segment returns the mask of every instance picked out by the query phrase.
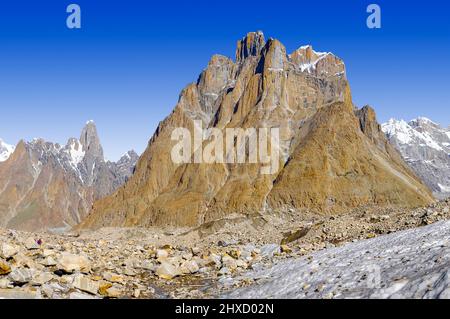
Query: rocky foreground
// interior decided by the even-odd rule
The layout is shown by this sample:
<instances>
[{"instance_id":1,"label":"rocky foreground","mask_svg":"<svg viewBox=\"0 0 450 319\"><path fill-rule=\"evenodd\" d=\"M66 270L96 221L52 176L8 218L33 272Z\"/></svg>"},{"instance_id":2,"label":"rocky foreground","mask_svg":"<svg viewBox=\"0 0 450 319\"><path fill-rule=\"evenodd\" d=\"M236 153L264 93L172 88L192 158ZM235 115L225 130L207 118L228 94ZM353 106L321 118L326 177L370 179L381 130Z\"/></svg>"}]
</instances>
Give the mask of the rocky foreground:
<instances>
[{"instance_id":1,"label":"rocky foreground","mask_svg":"<svg viewBox=\"0 0 450 319\"><path fill-rule=\"evenodd\" d=\"M174 229L105 228L97 231L56 235L45 233L29 233L0 229L0 298L206 298L217 297L240 298L245 297L318 298L368 297L373 298L396 297L448 297L448 283L450 222L438 222L450 219L449 200L427 207L414 210L363 208L345 214L332 216L302 211L267 212L263 215L238 216L206 224L198 228Z\"/></svg>"}]
</instances>

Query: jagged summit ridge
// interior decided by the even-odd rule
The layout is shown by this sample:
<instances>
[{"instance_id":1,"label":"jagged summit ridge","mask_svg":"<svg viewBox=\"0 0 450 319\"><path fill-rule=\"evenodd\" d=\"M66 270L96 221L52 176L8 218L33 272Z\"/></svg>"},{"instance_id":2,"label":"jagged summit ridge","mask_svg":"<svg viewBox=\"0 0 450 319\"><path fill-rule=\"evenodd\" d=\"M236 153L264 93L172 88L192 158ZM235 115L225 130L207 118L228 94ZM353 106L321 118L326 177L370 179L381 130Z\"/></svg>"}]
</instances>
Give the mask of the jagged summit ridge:
<instances>
[{"instance_id":1,"label":"jagged summit ridge","mask_svg":"<svg viewBox=\"0 0 450 319\"><path fill-rule=\"evenodd\" d=\"M265 44L265 39L264 35L262 31L255 32L251 32L246 35L243 39L237 42L236 57L236 63L240 63L250 56L256 56L260 54L261 50Z\"/></svg>"},{"instance_id":2,"label":"jagged summit ridge","mask_svg":"<svg viewBox=\"0 0 450 319\"><path fill-rule=\"evenodd\" d=\"M252 32L237 43L235 62L221 55L213 56L197 82L190 84L183 90L173 111L157 128L129 181L115 193L95 203L94 209L80 227L151 225L197 225L236 213L251 214L286 207L307 208L325 212L342 211L362 204L418 206L434 201L431 194L403 161L397 151L390 146L376 121L374 112L367 108L359 112L355 112L343 61L332 54L315 52L310 46L305 46L288 55L284 46L279 40L270 38L266 42L262 32ZM260 174L262 163L177 164L171 160L170 151L175 142L171 140L172 130L181 127L194 132L194 121L200 121L203 128L213 128L224 132L229 128L278 128L280 136L279 148L281 152L278 168L273 174Z\"/></svg>"},{"instance_id":3,"label":"jagged summit ridge","mask_svg":"<svg viewBox=\"0 0 450 319\"><path fill-rule=\"evenodd\" d=\"M0 226L33 231L55 229L67 229L79 223L89 211L94 201L111 193L126 182L133 172L138 156L133 150L129 152L117 162L106 162L103 155L103 151L94 121L88 121L83 129L80 138L69 138L67 143L63 146L57 143L48 142L40 138L28 142L20 141L11 155L4 162L0 163Z\"/></svg>"}]
</instances>

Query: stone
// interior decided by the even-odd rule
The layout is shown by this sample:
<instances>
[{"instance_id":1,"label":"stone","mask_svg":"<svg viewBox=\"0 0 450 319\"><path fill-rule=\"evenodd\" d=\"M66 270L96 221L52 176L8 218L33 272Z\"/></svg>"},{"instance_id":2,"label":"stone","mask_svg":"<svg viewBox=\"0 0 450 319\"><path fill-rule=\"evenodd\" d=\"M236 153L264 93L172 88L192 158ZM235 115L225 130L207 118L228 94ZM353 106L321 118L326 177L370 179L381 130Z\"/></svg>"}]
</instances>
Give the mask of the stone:
<instances>
[{"instance_id":1,"label":"stone","mask_svg":"<svg viewBox=\"0 0 450 319\"><path fill-rule=\"evenodd\" d=\"M228 256L229 254L232 258L236 259L239 259L242 253L241 251L237 249L232 249L234 250L230 250L228 253Z\"/></svg>"},{"instance_id":2,"label":"stone","mask_svg":"<svg viewBox=\"0 0 450 319\"><path fill-rule=\"evenodd\" d=\"M285 245L281 245L280 247L282 252L285 253L290 254L288 253L292 253L292 249L289 246Z\"/></svg>"},{"instance_id":3,"label":"stone","mask_svg":"<svg viewBox=\"0 0 450 319\"><path fill-rule=\"evenodd\" d=\"M89 273L91 269L91 264L89 260L86 256L70 254L71 253L62 253L59 259L58 260L57 267L67 273L80 272L85 273Z\"/></svg>"},{"instance_id":4,"label":"stone","mask_svg":"<svg viewBox=\"0 0 450 319\"><path fill-rule=\"evenodd\" d=\"M0 275L5 275L10 273L11 271L11 266L7 262L2 260L1 258L0 261Z\"/></svg>"},{"instance_id":5,"label":"stone","mask_svg":"<svg viewBox=\"0 0 450 319\"><path fill-rule=\"evenodd\" d=\"M168 258L169 254L167 250L163 249L160 249L156 251L156 257L157 259L161 259Z\"/></svg>"},{"instance_id":6,"label":"stone","mask_svg":"<svg viewBox=\"0 0 450 319\"><path fill-rule=\"evenodd\" d=\"M40 247L36 241L33 237L28 237L25 242L24 244L25 246L28 250L32 250L39 249Z\"/></svg>"},{"instance_id":7,"label":"stone","mask_svg":"<svg viewBox=\"0 0 450 319\"><path fill-rule=\"evenodd\" d=\"M15 246L10 245L6 243L2 243L0 247L0 257L6 259L8 259L12 257L18 253L18 248Z\"/></svg>"},{"instance_id":8,"label":"stone","mask_svg":"<svg viewBox=\"0 0 450 319\"><path fill-rule=\"evenodd\" d=\"M0 281L0 289L5 289L11 287L12 287L12 285L10 281L6 278L1 278Z\"/></svg>"},{"instance_id":9,"label":"stone","mask_svg":"<svg viewBox=\"0 0 450 319\"><path fill-rule=\"evenodd\" d=\"M56 252L50 249L43 249L42 254L43 257L46 257L53 256L55 253Z\"/></svg>"},{"instance_id":10,"label":"stone","mask_svg":"<svg viewBox=\"0 0 450 319\"><path fill-rule=\"evenodd\" d=\"M103 296L107 296L108 294L107 290L112 287L112 283L104 281L101 281L99 285L99 294Z\"/></svg>"},{"instance_id":11,"label":"stone","mask_svg":"<svg viewBox=\"0 0 450 319\"><path fill-rule=\"evenodd\" d=\"M45 297L52 299L54 295L54 291L52 287L49 285L45 284L41 286L41 291Z\"/></svg>"},{"instance_id":12,"label":"stone","mask_svg":"<svg viewBox=\"0 0 450 319\"><path fill-rule=\"evenodd\" d=\"M166 262L162 262L160 266L156 268L156 275L160 278L168 280L172 279L180 275L180 273L179 269L170 263Z\"/></svg>"},{"instance_id":13,"label":"stone","mask_svg":"<svg viewBox=\"0 0 450 319\"><path fill-rule=\"evenodd\" d=\"M32 280L32 271L28 269L24 268L15 268L8 276L11 281L15 284L19 284L18 285L27 283Z\"/></svg>"},{"instance_id":14,"label":"stone","mask_svg":"<svg viewBox=\"0 0 450 319\"><path fill-rule=\"evenodd\" d=\"M106 272L103 274L103 278L108 281L114 283L122 283L124 281L124 277L121 275L116 274L111 272Z\"/></svg>"},{"instance_id":15,"label":"stone","mask_svg":"<svg viewBox=\"0 0 450 319\"><path fill-rule=\"evenodd\" d=\"M123 290L121 288L114 286L109 288L106 291L108 297L111 298L118 298L122 296L123 294Z\"/></svg>"},{"instance_id":16,"label":"stone","mask_svg":"<svg viewBox=\"0 0 450 319\"><path fill-rule=\"evenodd\" d=\"M36 285L40 286L52 280L54 276L51 273L47 272L40 272L32 278L32 285Z\"/></svg>"},{"instance_id":17,"label":"stone","mask_svg":"<svg viewBox=\"0 0 450 319\"><path fill-rule=\"evenodd\" d=\"M244 260L240 259L239 259L235 261L237 262L236 263L237 267L245 269L249 266L248 265Z\"/></svg>"},{"instance_id":18,"label":"stone","mask_svg":"<svg viewBox=\"0 0 450 319\"><path fill-rule=\"evenodd\" d=\"M296 231L292 231L288 233L284 234L284 237L281 242L281 245L284 245L298 240L304 237L309 233L310 229L309 227L305 227Z\"/></svg>"},{"instance_id":19,"label":"stone","mask_svg":"<svg viewBox=\"0 0 450 319\"><path fill-rule=\"evenodd\" d=\"M223 256L222 257L222 264L223 266L229 268L227 269L233 270L237 268L237 264L236 259L226 254Z\"/></svg>"},{"instance_id":20,"label":"stone","mask_svg":"<svg viewBox=\"0 0 450 319\"><path fill-rule=\"evenodd\" d=\"M132 268L128 267L127 267L123 270L123 274L129 276L135 276L136 274L136 273Z\"/></svg>"},{"instance_id":21,"label":"stone","mask_svg":"<svg viewBox=\"0 0 450 319\"><path fill-rule=\"evenodd\" d=\"M56 266L57 264L56 260L51 256L46 257L42 262L41 260L41 264L47 267Z\"/></svg>"},{"instance_id":22,"label":"stone","mask_svg":"<svg viewBox=\"0 0 450 319\"><path fill-rule=\"evenodd\" d=\"M82 291L87 292L94 295L98 293L99 287L99 283L95 281L94 281L87 277L81 274L79 274L74 277L73 286L74 287Z\"/></svg>"},{"instance_id":23,"label":"stone","mask_svg":"<svg viewBox=\"0 0 450 319\"><path fill-rule=\"evenodd\" d=\"M141 264L140 267L143 269L151 271L154 271L156 266L152 261L148 260L144 260Z\"/></svg>"},{"instance_id":24,"label":"stone","mask_svg":"<svg viewBox=\"0 0 450 319\"><path fill-rule=\"evenodd\" d=\"M216 254L212 253L207 257L208 265L213 265L216 269L220 269L220 268L222 264L221 259L222 259L221 256L220 256Z\"/></svg>"},{"instance_id":25,"label":"stone","mask_svg":"<svg viewBox=\"0 0 450 319\"><path fill-rule=\"evenodd\" d=\"M196 261L192 260L186 260L188 261L183 262L180 267L182 273L187 274L193 274L198 272L199 271L199 267Z\"/></svg>"},{"instance_id":26,"label":"stone","mask_svg":"<svg viewBox=\"0 0 450 319\"><path fill-rule=\"evenodd\" d=\"M260 253L263 258L271 258L276 254L280 253L281 249L280 250L280 245L274 244L266 244L260 248Z\"/></svg>"}]
</instances>

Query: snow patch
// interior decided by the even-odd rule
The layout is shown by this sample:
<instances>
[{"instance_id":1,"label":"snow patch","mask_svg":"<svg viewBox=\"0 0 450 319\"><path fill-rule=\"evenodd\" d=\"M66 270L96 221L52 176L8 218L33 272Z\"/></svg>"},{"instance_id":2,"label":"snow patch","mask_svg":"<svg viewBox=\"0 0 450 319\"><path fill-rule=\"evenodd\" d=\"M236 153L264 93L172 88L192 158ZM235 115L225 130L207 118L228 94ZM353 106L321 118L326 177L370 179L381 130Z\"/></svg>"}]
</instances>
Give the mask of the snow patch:
<instances>
[{"instance_id":1,"label":"snow patch","mask_svg":"<svg viewBox=\"0 0 450 319\"><path fill-rule=\"evenodd\" d=\"M70 162L73 167L76 168L77 168L78 164L82 161L85 155L85 153L81 144L77 141L76 142L72 142L69 147Z\"/></svg>"},{"instance_id":2,"label":"snow patch","mask_svg":"<svg viewBox=\"0 0 450 319\"><path fill-rule=\"evenodd\" d=\"M450 193L450 186L442 185L443 184L438 184L438 185L442 192L449 193Z\"/></svg>"},{"instance_id":3,"label":"snow patch","mask_svg":"<svg viewBox=\"0 0 450 319\"><path fill-rule=\"evenodd\" d=\"M11 156L15 149L15 147L4 142L2 141L4 140L0 139L0 162L4 162L5 161Z\"/></svg>"}]
</instances>

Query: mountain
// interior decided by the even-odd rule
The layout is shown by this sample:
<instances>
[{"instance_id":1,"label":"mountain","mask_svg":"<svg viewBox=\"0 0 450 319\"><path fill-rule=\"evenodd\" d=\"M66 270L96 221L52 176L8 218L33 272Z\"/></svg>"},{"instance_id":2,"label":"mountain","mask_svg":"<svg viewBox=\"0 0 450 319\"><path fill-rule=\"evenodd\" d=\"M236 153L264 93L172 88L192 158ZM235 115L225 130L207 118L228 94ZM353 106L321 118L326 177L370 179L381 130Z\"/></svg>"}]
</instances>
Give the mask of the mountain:
<instances>
[{"instance_id":1,"label":"mountain","mask_svg":"<svg viewBox=\"0 0 450 319\"><path fill-rule=\"evenodd\" d=\"M399 154L387 141L376 120L374 111L369 107L358 110L353 105L344 62L332 53L317 52L310 46L303 46L289 55L280 41L271 38L266 42L262 32L252 32L238 42L235 61L221 55L214 55L196 82L189 85L181 92L178 103L171 114L160 123L138 163L134 174L126 184L113 194L95 203L93 210L79 227L84 228L95 228L104 226L163 225L187 226L198 225L236 213L249 214L288 208L306 208L322 212L342 212L360 205L386 205L419 206L433 202L431 193L405 164ZM217 141L233 128L252 129L270 128L270 132L279 130L279 140L270 138L265 148L259 149L259 160L251 159L250 138L232 137L230 143L234 150L226 148ZM180 163L173 160L173 148L180 142L172 140L172 134L181 128L194 135L193 155L190 163ZM226 150L223 162L206 163L199 160L215 139L214 153ZM210 130L203 133L207 141L195 144L195 136L200 126ZM236 148L246 155L245 164L236 163ZM281 155L269 157L270 165L266 161L266 153Z\"/></svg>"},{"instance_id":2,"label":"mountain","mask_svg":"<svg viewBox=\"0 0 450 319\"><path fill-rule=\"evenodd\" d=\"M1 139L0 140L0 162L2 162L6 161L13 152L14 150L14 146L7 144Z\"/></svg>"},{"instance_id":3,"label":"mountain","mask_svg":"<svg viewBox=\"0 0 450 319\"><path fill-rule=\"evenodd\" d=\"M392 119L381 126L389 140L400 152L405 160L415 172L429 187L433 192L436 197L442 199L450 196L450 128L446 129L426 118L421 117L407 123L406 121Z\"/></svg>"},{"instance_id":4,"label":"mountain","mask_svg":"<svg viewBox=\"0 0 450 319\"><path fill-rule=\"evenodd\" d=\"M11 228L31 231L67 229L77 224L87 215L94 201L110 194L123 184L131 175L138 158L137 154L132 151L127 153L116 163L105 161L102 148L94 122L89 121L84 128L79 139L70 138L65 146L36 139L30 142L20 141L13 152L6 161L0 163L0 226Z\"/></svg>"}]
</instances>

